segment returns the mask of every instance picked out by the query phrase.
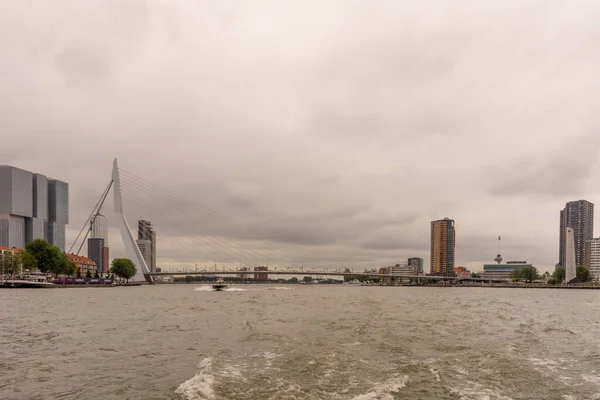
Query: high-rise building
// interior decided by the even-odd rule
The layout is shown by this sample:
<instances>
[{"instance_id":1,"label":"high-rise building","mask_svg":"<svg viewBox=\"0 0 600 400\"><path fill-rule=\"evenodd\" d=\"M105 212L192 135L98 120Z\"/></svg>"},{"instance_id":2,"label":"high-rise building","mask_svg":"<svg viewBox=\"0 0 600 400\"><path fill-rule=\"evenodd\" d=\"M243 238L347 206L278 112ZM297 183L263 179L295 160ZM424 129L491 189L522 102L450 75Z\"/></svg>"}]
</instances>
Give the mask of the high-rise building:
<instances>
[{"instance_id":1,"label":"high-rise building","mask_svg":"<svg viewBox=\"0 0 600 400\"><path fill-rule=\"evenodd\" d=\"M109 273L109 265L110 261L109 257L108 236L108 220L103 214L97 213L90 222L90 238L100 238L104 240L104 247L102 250L102 265L99 265L98 268L99 272L105 273Z\"/></svg>"},{"instance_id":2,"label":"high-rise building","mask_svg":"<svg viewBox=\"0 0 600 400\"><path fill-rule=\"evenodd\" d=\"M445 217L444 219L431 222L431 243L430 266L430 273L433 275L452 275L455 261L455 224L454 220Z\"/></svg>"},{"instance_id":3,"label":"high-rise building","mask_svg":"<svg viewBox=\"0 0 600 400\"><path fill-rule=\"evenodd\" d=\"M152 242L151 240L143 239L137 239L136 243L145 262L151 272L156 272L151 269L152 259Z\"/></svg>"},{"instance_id":4,"label":"high-rise building","mask_svg":"<svg viewBox=\"0 0 600 400\"><path fill-rule=\"evenodd\" d=\"M66 226L69 222L69 209L68 198L69 192L67 183L59 180L49 179L48 182L48 220L46 240L53 245L64 251L66 246Z\"/></svg>"},{"instance_id":5,"label":"high-rise building","mask_svg":"<svg viewBox=\"0 0 600 400\"><path fill-rule=\"evenodd\" d=\"M105 247L108 247L108 219L102 214L98 213L94 215L90 223L90 238L100 238L104 239L104 243Z\"/></svg>"},{"instance_id":6,"label":"high-rise building","mask_svg":"<svg viewBox=\"0 0 600 400\"><path fill-rule=\"evenodd\" d=\"M423 274L423 268L424 262L423 258L413 257L408 259L408 266L415 267L417 268L418 274Z\"/></svg>"},{"instance_id":7,"label":"high-rise building","mask_svg":"<svg viewBox=\"0 0 600 400\"><path fill-rule=\"evenodd\" d=\"M3 165L0 169L0 246L22 248L30 241L37 239L44 239L64 251L66 243L65 230L69 221L68 186L66 182L50 179L43 175L34 173L15 167Z\"/></svg>"},{"instance_id":8,"label":"high-rise building","mask_svg":"<svg viewBox=\"0 0 600 400\"><path fill-rule=\"evenodd\" d=\"M144 256L147 266L151 272L156 272L156 232L153 227L151 221L142 220L138 220L138 242L143 241L149 241L149 260ZM141 254L144 254L143 250ZM143 245L146 246L145 242ZM138 245L139 248L139 242Z\"/></svg>"},{"instance_id":9,"label":"high-rise building","mask_svg":"<svg viewBox=\"0 0 600 400\"><path fill-rule=\"evenodd\" d=\"M600 238L594 238L587 241L585 251L585 265L589 268L590 274L593 280L600 280Z\"/></svg>"},{"instance_id":10,"label":"high-rise building","mask_svg":"<svg viewBox=\"0 0 600 400\"><path fill-rule=\"evenodd\" d=\"M106 263L104 257L104 250L105 246L104 243L104 239L100 238L88 238L88 257L95 263L96 267L98 273L105 273L109 271L104 271Z\"/></svg>"},{"instance_id":11,"label":"high-rise building","mask_svg":"<svg viewBox=\"0 0 600 400\"><path fill-rule=\"evenodd\" d=\"M585 200L579 200L567 203L562 211L560 211L559 254L559 266L566 266L566 229L571 227L574 231L575 251L576 265L584 265L585 261L585 246L587 241L593 239L594 211L594 204Z\"/></svg>"}]
</instances>

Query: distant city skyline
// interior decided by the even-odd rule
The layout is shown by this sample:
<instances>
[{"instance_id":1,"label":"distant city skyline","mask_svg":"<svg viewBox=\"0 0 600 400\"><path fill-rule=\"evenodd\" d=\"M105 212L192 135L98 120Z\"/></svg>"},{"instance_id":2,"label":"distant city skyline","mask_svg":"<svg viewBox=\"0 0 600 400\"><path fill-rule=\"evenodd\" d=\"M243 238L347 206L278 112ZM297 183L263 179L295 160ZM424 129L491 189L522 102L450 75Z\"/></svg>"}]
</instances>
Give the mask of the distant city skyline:
<instances>
[{"instance_id":1,"label":"distant city skyline","mask_svg":"<svg viewBox=\"0 0 600 400\"><path fill-rule=\"evenodd\" d=\"M457 221L456 263L476 271L496 256L497 236L502 234L504 258L527 260L543 271L552 271L559 260L558 213L566 202L582 198L597 204L600 198L600 184L597 177L600 143L597 110L599 60L590 48L598 41L597 2L539 2L526 6L516 1L476 2L460 8L452 2L378 2L376 6L337 0L322 2L317 14L314 7L245 2L243 6L197 2L86 2L84 7L72 7L72 2L56 0L36 13L28 2L10 1L2 12L12 34L0 37L3 47L1 113L6 140L0 148L0 162L69 181L71 222L67 227L67 242L75 238L108 180L112 161L116 156L127 171L255 229L230 230L223 235L228 241L244 240L253 234L252 248L261 251L284 246L293 250L305 265L377 268L414 256L423 258L425 272L430 269L430 221L448 214ZM160 266L190 266L206 253L184 243L209 228L193 220L173 225L172 211L165 202L152 205L161 212L137 215L133 207L126 208L133 231L137 219L150 218L160 234ZM124 256L123 244L117 237L109 243L114 256Z\"/></svg>"},{"instance_id":2,"label":"distant city skyline","mask_svg":"<svg viewBox=\"0 0 600 400\"><path fill-rule=\"evenodd\" d=\"M594 215L594 204L587 200L568 201L560 214L560 230L567 225L573 226L575 234L577 265L587 265L593 268L594 276L599 275L600 265L590 265L590 259L596 259L595 252L592 258L586 252L586 245L593 235ZM68 206L58 207L64 203L64 198L68 199L68 185L64 182L46 178L42 175L24 171L31 176L31 204L32 210L31 215L47 215L55 219L68 220ZM97 246L96 242L88 244L88 254L98 265L99 272L107 273L109 266L109 253L106 244L108 237L108 223L106 217L102 214L97 214L95 222L90 222L90 239L103 238L105 243L102 251L93 250ZM137 243L151 271L156 271L156 232L151 221L141 220L138 223L138 238ZM435 233L432 226L429 254L430 267L429 271L436 273L444 273L440 270L450 270L457 265L462 264L470 265L460 260L454 260L451 267L443 267L443 256L436 260L440 253L434 250L432 239ZM49 221L42 232L42 238L57 243L50 233L53 221ZM423 268L423 257L409 257L408 265ZM34 232L35 221L27 222L25 230L26 234L24 244L30 239L28 235ZM491 261L492 252L488 259L483 260L482 264L475 265L471 264L470 269L474 272L482 272L482 265ZM46 192L48 202L41 201L37 193ZM24 170L11 166L3 166L9 169ZM44 178L48 181L48 189L45 188ZM525 258L518 255L512 254L513 258ZM381 263L382 267L395 260ZM56 232L54 237L61 237ZM460 246L460 241L453 246ZM437 223L446 219L431 222ZM453 252L446 252L449 256ZM534 266L540 266L534 262Z\"/></svg>"}]
</instances>

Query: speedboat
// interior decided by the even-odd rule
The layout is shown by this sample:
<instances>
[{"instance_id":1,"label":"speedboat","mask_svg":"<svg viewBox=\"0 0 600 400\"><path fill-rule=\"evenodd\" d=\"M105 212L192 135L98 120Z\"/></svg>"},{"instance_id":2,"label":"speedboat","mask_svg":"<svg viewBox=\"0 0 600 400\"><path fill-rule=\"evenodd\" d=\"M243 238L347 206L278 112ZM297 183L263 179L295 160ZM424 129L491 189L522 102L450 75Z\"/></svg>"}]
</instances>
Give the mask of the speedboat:
<instances>
[{"instance_id":1,"label":"speedboat","mask_svg":"<svg viewBox=\"0 0 600 400\"><path fill-rule=\"evenodd\" d=\"M222 278L218 278L216 282L212 285L212 288L217 291L219 291L223 290L227 288L227 284L224 282Z\"/></svg>"}]
</instances>

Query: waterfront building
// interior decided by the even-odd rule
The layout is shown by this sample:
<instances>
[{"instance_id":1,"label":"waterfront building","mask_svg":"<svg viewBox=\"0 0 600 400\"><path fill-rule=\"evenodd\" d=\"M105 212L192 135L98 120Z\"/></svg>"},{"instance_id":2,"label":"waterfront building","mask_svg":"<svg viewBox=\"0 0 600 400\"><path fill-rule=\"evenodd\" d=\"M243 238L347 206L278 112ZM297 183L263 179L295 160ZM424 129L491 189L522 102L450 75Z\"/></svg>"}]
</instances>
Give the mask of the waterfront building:
<instances>
[{"instance_id":1,"label":"waterfront building","mask_svg":"<svg viewBox=\"0 0 600 400\"><path fill-rule=\"evenodd\" d=\"M100 238L88 238L88 257L95 263L96 267L96 272L101 273L105 273L109 271L104 271L105 262L104 257L104 247L105 249L104 239ZM106 264L108 261L106 259Z\"/></svg>"},{"instance_id":2,"label":"waterfront building","mask_svg":"<svg viewBox=\"0 0 600 400\"><path fill-rule=\"evenodd\" d=\"M13 247L9 248L9 247L0 246L0 256L9 255L14 256L15 254L23 251L23 249Z\"/></svg>"},{"instance_id":3,"label":"waterfront building","mask_svg":"<svg viewBox=\"0 0 600 400\"><path fill-rule=\"evenodd\" d=\"M418 268L414 266L411 266L406 263L399 263L401 264L396 264L387 268L389 274L406 275L417 275L418 271Z\"/></svg>"},{"instance_id":4,"label":"waterfront building","mask_svg":"<svg viewBox=\"0 0 600 400\"><path fill-rule=\"evenodd\" d=\"M460 266L453 268L453 270L454 275L458 278L465 279L471 278L471 272L466 268L462 266Z\"/></svg>"},{"instance_id":5,"label":"waterfront building","mask_svg":"<svg viewBox=\"0 0 600 400\"><path fill-rule=\"evenodd\" d=\"M511 280L511 273L516 269L521 268L527 266L533 266L525 261L509 261L506 263L484 264L483 269L484 269L483 276L484 279L502 279Z\"/></svg>"},{"instance_id":6,"label":"waterfront building","mask_svg":"<svg viewBox=\"0 0 600 400\"><path fill-rule=\"evenodd\" d=\"M91 258L83 256L79 256L74 254L67 254L66 255L69 260L75 264L78 271L81 276L85 276L88 272L93 275L98 271L97 265Z\"/></svg>"},{"instance_id":7,"label":"waterfront building","mask_svg":"<svg viewBox=\"0 0 600 400\"><path fill-rule=\"evenodd\" d=\"M586 242L585 261L585 267L589 268L590 274L593 280L600 280L600 238L594 238Z\"/></svg>"},{"instance_id":8,"label":"waterfront building","mask_svg":"<svg viewBox=\"0 0 600 400\"><path fill-rule=\"evenodd\" d=\"M0 246L9 247L24 248L25 244L36 239L44 239L64 251L66 244L66 226L69 222L68 185L66 182L48 178L44 175L35 173L11 166L3 165L0 168Z\"/></svg>"},{"instance_id":9,"label":"waterfront building","mask_svg":"<svg viewBox=\"0 0 600 400\"><path fill-rule=\"evenodd\" d=\"M255 273L254 274L254 279L257 280L268 280L268 274L265 272L256 273L258 272L256 271L268 271L268 266L255 266L254 269Z\"/></svg>"},{"instance_id":10,"label":"waterfront building","mask_svg":"<svg viewBox=\"0 0 600 400\"><path fill-rule=\"evenodd\" d=\"M560 211L559 253L559 266L566 266L566 229L571 227L574 231L575 257L575 265L584 265L585 261L585 243L593 238L594 218L594 204L585 200L579 200L566 203L565 208Z\"/></svg>"},{"instance_id":11,"label":"waterfront building","mask_svg":"<svg viewBox=\"0 0 600 400\"><path fill-rule=\"evenodd\" d=\"M103 214L97 213L90 222L90 237L94 239L103 239L104 243L104 246L102 250L102 257L101 264L98 264L98 268L99 272L104 273L108 273L110 268L109 264L110 262L109 254L108 235L108 220Z\"/></svg>"},{"instance_id":12,"label":"waterfront building","mask_svg":"<svg viewBox=\"0 0 600 400\"><path fill-rule=\"evenodd\" d=\"M137 239L136 243L144 260L149 268L152 262L152 242L151 240L143 239ZM151 272L155 272L156 271L150 270Z\"/></svg>"},{"instance_id":13,"label":"waterfront building","mask_svg":"<svg viewBox=\"0 0 600 400\"><path fill-rule=\"evenodd\" d=\"M242 279L246 279L248 276L248 274L243 273L240 273L236 274L236 277ZM242 267L238 270L241 272L248 271L248 268L246 267Z\"/></svg>"},{"instance_id":14,"label":"waterfront building","mask_svg":"<svg viewBox=\"0 0 600 400\"><path fill-rule=\"evenodd\" d=\"M3 276L9 273L10 268L9 267L11 264L14 265L13 263L15 255L23 251L23 249L16 248L12 247L11 248L0 246L0 274ZM22 266L20 264L18 267L18 271L13 270L14 273L20 272Z\"/></svg>"},{"instance_id":15,"label":"waterfront building","mask_svg":"<svg viewBox=\"0 0 600 400\"><path fill-rule=\"evenodd\" d=\"M413 257L412 257L408 259L408 265L411 266L416 267L418 272L418 274L423 274L423 268L424 262L423 258Z\"/></svg>"},{"instance_id":16,"label":"waterfront building","mask_svg":"<svg viewBox=\"0 0 600 400\"><path fill-rule=\"evenodd\" d=\"M138 241L145 240L150 242L149 249L149 258L144 257L144 259L150 272L156 272L156 233L151 222L146 220L138 220Z\"/></svg>"},{"instance_id":17,"label":"waterfront building","mask_svg":"<svg viewBox=\"0 0 600 400\"><path fill-rule=\"evenodd\" d=\"M444 219L431 222L431 243L430 266L430 271L431 275L452 275L452 271L455 261L455 224L454 220L445 217Z\"/></svg>"}]
</instances>

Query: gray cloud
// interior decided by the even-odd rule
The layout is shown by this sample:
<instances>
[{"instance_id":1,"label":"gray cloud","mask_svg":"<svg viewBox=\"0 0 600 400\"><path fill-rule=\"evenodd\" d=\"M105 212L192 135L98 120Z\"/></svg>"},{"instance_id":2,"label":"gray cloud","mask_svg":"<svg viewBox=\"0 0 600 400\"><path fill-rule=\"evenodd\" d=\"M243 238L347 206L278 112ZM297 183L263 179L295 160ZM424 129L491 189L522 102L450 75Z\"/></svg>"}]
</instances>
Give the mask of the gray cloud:
<instances>
[{"instance_id":1,"label":"gray cloud","mask_svg":"<svg viewBox=\"0 0 600 400\"><path fill-rule=\"evenodd\" d=\"M555 149L537 157L533 156L524 157L514 160L507 160L507 165L497 166L489 168L485 174L489 178L491 195L508 195L521 195L525 194L544 195L555 197L568 196L578 196L586 190L587 182L594 177L600 149L600 143L597 132L569 138Z\"/></svg>"},{"instance_id":2,"label":"gray cloud","mask_svg":"<svg viewBox=\"0 0 600 400\"><path fill-rule=\"evenodd\" d=\"M160 262L168 266L219 258L218 252L198 251L198 245L218 249L217 238L242 245L257 259L279 248L281 257L308 263L365 266L385 265L415 255L428 259L430 220L448 216L457 219L457 262L476 270L496 253L494 237L507 235L505 254L527 259L545 270L557 262L558 211L566 201L582 197L594 202L600 192L594 173L599 143L596 120L600 88L598 51L600 6L593 0L577 2L519 1L471 2L460 7L433 1L412 2L308 1L292 4L265 1L204 4L185 2L162 4L143 1L71 2L56 0L51 4L7 2L0 7L0 113L3 162L70 181L72 213L68 239L72 240L110 177L111 160L117 156L125 170L240 222L215 228L198 216L186 219L169 212L169 198L148 195L149 187L131 187L127 207L131 221L139 215L154 220L161 240ZM116 238L111 241L117 256L122 246ZM232 260L245 253L240 251L220 257Z\"/></svg>"}]
</instances>

